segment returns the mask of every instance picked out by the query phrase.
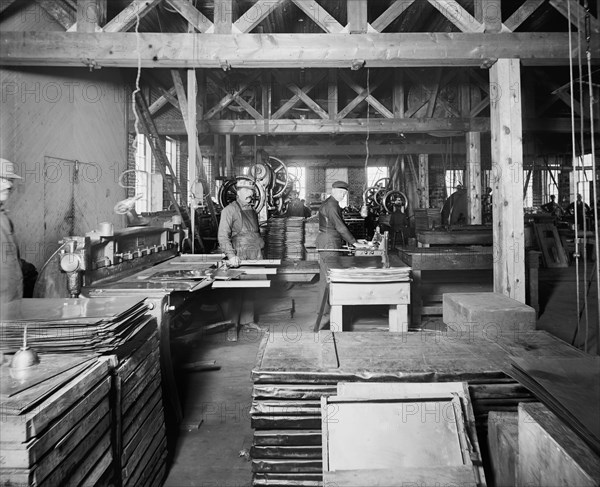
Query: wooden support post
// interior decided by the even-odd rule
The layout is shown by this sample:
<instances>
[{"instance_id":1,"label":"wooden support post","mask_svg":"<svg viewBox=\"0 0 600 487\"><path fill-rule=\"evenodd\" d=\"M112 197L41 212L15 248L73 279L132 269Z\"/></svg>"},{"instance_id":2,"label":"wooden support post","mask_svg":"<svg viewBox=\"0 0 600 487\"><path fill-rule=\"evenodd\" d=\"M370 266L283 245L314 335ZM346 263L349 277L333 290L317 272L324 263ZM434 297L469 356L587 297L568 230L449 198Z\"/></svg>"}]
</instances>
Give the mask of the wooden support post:
<instances>
[{"instance_id":1,"label":"wooden support post","mask_svg":"<svg viewBox=\"0 0 600 487\"><path fill-rule=\"evenodd\" d=\"M420 208L429 208L429 168L428 163L429 161L428 154L419 154L419 163L418 176L419 180L418 184L418 188L420 192L419 205Z\"/></svg>"},{"instance_id":2,"label":"wooden support post","mask_svg":"<svg viewBox=\"0 0 600 487\"><path fill-rule=\"evenodd\" d=\"M337 69L330 68L328 75L328 111L330 120L336 120L338 113L338 86Z\"/></svg>"},{"instance_id":3,"label":"wooden support post","mask_svg":"<svg viewBox=\"0 0 600 487\"><path fill-rule=\"evenodd\" d=\"M347 0L347 14L349 34L366 33L368 24L367 19L367 0Z\"/></svg>"},{"instance_id":4,"label":"wooden support post","mask_svg":"<svg viewBox=\"0 0 600 487\"><path fill-rule=\"evenodd\" d=\"M404 73L402 69L396 68L394 71L393 101L393 110L394 118L403 118L405 113L404 90Z\"/></svg>"},{"instance_id":5,"label":"wooden support post","mask_svg":"<svg viewBox=\"0 0 600 487\"><path fill-rule=\"evenodd\" d=\"M77 0L77 11L76 16L77 32L94 33L97 26L102 26L106 22L107 0Z\"/></svg>"},{"instance_id":6,"label":"wooden support post","mask_svg":"<svg viewBox=\"0 0 600 487\"><path fill-rule=\"evenodd\" d=\"M214 18L215 34L232 34L232 24L233 4L232 0L215 0L214 5Z\"/></svg>"},{"instance_id":7,"label":"wooden support post","mask_svg":"<svg viewBox=\"0 0 600 487\"><path fill-rule=\"evenodd\" d=\"M502 29L501 6L500 0L479 0L482 5L482 20L484 24L486 33L499 33Z\"/></svg>"},{"instance_id":8,"label":"wooden support post","mask_svg":"<svg viewBox=\"0 0 600 487\"><path fill-rule=\"evenodd\" d=\"M226 133L225 138L225 148L224 146L225 154L225 165L226 171L225 173L227 177L231 177L234 175L233 158L231 140L231 135Z\"/></svg>"},{"instance_id":9,"label":"wooden support post","mask_svg":"<svg viewBox=\"0 0 600 487\"><path fill-rule=\"evenodd\" d=\"M467 150L466 159L466 172L467 196L467 212L469 224L476 225L482 223L481 179L481 145L479 132L468 132L466 135L466 146Z\"/></svg>"},{"instance_id":10,"label":"wooden support post","mask_svg":"<svg viewBox=\"0 0 600 487\"><path fill-rule=\"evenodd\" d=\"M523 160L520 82L520 65L518 59L499 59L490 70L492 172L493 182L493 238L495 251L494 268L494 292L502 293L521 302L525 303L525 276L523 205Z\"/></svg>"}]
</instances>

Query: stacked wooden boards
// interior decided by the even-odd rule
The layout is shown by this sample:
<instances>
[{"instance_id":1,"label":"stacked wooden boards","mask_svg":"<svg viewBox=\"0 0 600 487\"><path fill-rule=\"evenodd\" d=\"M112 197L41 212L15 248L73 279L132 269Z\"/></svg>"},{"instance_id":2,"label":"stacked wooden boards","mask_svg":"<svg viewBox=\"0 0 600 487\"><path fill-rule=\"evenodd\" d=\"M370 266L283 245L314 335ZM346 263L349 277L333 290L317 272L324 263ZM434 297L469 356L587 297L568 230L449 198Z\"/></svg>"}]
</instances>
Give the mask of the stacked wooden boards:
<instances>
[{"instance_id":1,"label":"stacked wooden boards","mask_svg":"<svg viewBox=\"0 0 600 487\"><path fill-rule=\"evenodd\" d=\"M54 487L60 485L107 485L110 477L113 458L111 443L112 420L110 412L109 394L111 386L109 371L109 361L83 356L46 355L41 357L41 366L46 363L56 365L55 370L63 369L60 373L19 391L17 387L4 391L1 404L2 420L0 442L0 454L2 461L0 468L1 485L30 485ZM12 370L6 365L2 365L3 384L10 383ZM19 382L28 374L31 385L36 381L32 379L42 368L28 373L21 372Z\"/></svg>"},{"instance_id":2,"label":"stacked wooden boards","mask_svg":"<svg viewBox=\"0 0 600 487\"><path fill-rule=\"evenodd\" d=\"M252 372L254 385L251 419L255 433L252 454L254 485L291 485L318 486L322 481L321 438L321 397L335 394L338 382L441 382L464 381L468 383L479 435L485 437L487 414L492 410L516 411L518 403L534 399L529 392L503 372L510 369L511 357L582 357L584 353L544 332L534 331L508 336L498 336L491 338L451 334L415 333L392 334L383 332L359 333L307 333L293 340L277 333L266 336L260 348L256 366Z\"/></svg>"},{"instance_id":3,"label":"stacked wooden boards","mask_svg":"<svg viewBox=\"0 0 600 487\"><path fill-rule=\"evenodd\" d=\"M140 485L147 486L161 485L165 474L167 452L165 418L162 397L159 340L155 325L153 331L149 336L140 336L132 350L126 357L121 357L114 373L115 405L115 458L120 479L119 484L125 487Z\"/></svg>"}]
</instances>

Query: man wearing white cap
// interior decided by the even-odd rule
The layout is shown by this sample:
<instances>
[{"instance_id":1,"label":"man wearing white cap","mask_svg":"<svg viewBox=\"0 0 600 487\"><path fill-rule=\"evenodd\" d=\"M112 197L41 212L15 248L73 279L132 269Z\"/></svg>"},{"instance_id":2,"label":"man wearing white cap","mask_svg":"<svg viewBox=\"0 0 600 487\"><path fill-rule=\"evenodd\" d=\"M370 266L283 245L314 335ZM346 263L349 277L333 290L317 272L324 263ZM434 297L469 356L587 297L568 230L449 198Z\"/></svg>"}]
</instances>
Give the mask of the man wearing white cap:
<instances>
[{"instance_id":1,"label":"man wearing white cap","mask_svg":"<svg viewBox=\"0 0 600 487\"><path fill-rule=\"evenodd\" d=\"M242 260L254 260L263 258L264 241L260 234L258 216L252 205L255 190L254 183L247 179L238 179L236 186L237 198L223 209L221 213L218 234L218 239L221 250L226 254L230 266L238 268ZM241 325L256 327L254 323L254 305L252 293L248 290L240 290L236 299L230 300L229 309L224 311L236 326Z\"/></svg>"},{"instance_id":2,"label":"man wearing white cap","mask_svg":"<svg viewBox=\"0 0 600 487\"><path fill-rule=\"evenodd\" d=\"M22 178L15 173L14 164L6 159L0 158L0 303L6 303L23 297L23 276L21 268L19 253L14 234L14 227L5 209L5 203L8 199L13 188L14 181Z\"/></svg>"}]
</instances>

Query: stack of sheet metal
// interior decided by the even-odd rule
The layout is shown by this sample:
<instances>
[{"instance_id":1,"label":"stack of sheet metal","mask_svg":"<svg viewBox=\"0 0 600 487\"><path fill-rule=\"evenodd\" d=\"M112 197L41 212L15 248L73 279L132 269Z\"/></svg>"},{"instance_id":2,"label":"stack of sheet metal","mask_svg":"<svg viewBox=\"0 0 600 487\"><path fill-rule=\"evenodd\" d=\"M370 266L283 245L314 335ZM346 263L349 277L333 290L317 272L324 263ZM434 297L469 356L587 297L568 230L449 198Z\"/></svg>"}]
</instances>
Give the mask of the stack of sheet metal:
<instances>
[{"instance_id":1,"label":"stack of sheet metal","mask_svg":"<svg viewBox=\"0 0 600 487\"><path fill-rule=\"evenodd\" d=\"M2 315L0 319L0 350L7 352L14 352L22 346L26 327L27 344L39 352L52 353L69 353L90 352L99 354L116 353L120 347L126 346L132 337L151 325L151 318L146 314L147 306L140 297L118 298L113 297L92 299L77 298L61 299L25 299L12 302L2 306Z\"/></svg>"},{"instance_id":2,"label":"stack of sheet metal","mask_svg":"<svg viewBox=\"0 0 600 487\"><path fill-rule=\"evenodd\" d=\"M2 433L0 439L0 476L3 485L109 485L112 477L113 453L111 446L111 429L112 423L109 400L111 384L108 360L80 354L58 355L47 354L40 356L40 364L32 368L18 371L10 368L7 363L0 366L1 386Z\"/></svg>"},{"instance_id":3,"label":"stack of sheet metal","mask_svg":"<svg viewBox=\"0 0 600 487\"><path fill-rule=\"evenodd\" d=\"M300 217L290 217L286 219L285 232L285 242L283 258L289 260L303 260L305 255L304 241L305 241L304 235L305 225L304 218Z\"/></svg>"},{"instance_id":4,"label":"stack of sheet metal","mask_svg":"<svg viewBox=\"0 0 600 487\"><path fill-rule=\"evenodd\" d=\"M600 357L587 356L583 358L538 357L534 359L524 358L513 358L511 375L527 388L553 412L574 430L596 453L600 454Z\"/></svg>"},{"instance_id":5,"label":"stack of sheet metal","mask_svg":"<svg viewBox=\"0 0 600 487\"><path fill-rule=\"evenodd\" d=\"M282 217L273 217L268 220L267 229L265 236L267 258L272 259L282 259L285 251L285 240L286 218Z\"/></svg>"},{"instance_id":6,"label":"stack of sheet metal","mask_svg":"<svg viewBox=\"0 0 600 487\"><path fill-rule=\"evenodd\" d=\"M354 282L358 283L363 282L401 282L410 281L411 267L391 267L389 268L346 268L340 269L332 268L329 272L330 282Z\"/></svg>"}]
</instances>

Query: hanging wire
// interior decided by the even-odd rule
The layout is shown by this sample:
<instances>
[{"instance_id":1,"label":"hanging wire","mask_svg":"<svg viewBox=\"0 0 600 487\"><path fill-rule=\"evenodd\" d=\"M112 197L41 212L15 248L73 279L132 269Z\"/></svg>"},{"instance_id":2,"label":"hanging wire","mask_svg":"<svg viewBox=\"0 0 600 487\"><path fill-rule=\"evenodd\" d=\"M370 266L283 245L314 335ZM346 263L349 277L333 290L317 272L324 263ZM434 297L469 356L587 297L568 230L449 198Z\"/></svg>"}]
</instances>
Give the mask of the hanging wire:
<instances>
[{"instance_id":1,"label":"hanging wire","mask_svg":"<svg viewBox=\"0 0 600 487\"><path fill-rule=\"evenodd\" d=\"M140 37L139 30L140 20L139 11L140 10L136 9L136 20L135 29L137 61L137 69L135 85L135 89L132 94L132 103L135 120L134 126L136 135L135 139L137 144L137 139L140 134L139 124L140 122L139 115L136 106L136 96L141 90L140 85L141 71L142 65L140 43ZM138 148L135 145L134 148Z\"/></svg>"},{"instance_id":2,"label":"hanging wire","mask_svg":"<svg viewBox=\"0 0 600 487\"><path fill-rule=\"evenodd\" d=\"M572 150L572 164L575 175L577 174L576 167L575 167L577 159L576 155L575 136L575 123L573 83L573 59L571 54L569 56L569 70L570 88L571 126ZM577 205L575 202L575 253L576 275L576 301L577 305L576 310L577 318L575 338L580 328L580 320L579 316L580 300L579 273L578 233L578 224ZM568 13L567 17L569 40L569 54L572 53L572 40L571 17L570 11L571 9L571 0L568 0L567 5ZM576 189L578 189L578 185L576 183ZM579 180L579 175L577 177Z\"/></svg>"},{"instance_id":3,"label":"hanging wire","mask_svg":"<svg viewBox=\"0 0 600 487\"><path fill-rule=\"evenodd\" d=\"M585 24L586 46L586 53L588 76L589 104L590 116L590 131L591 149L594 199L593 203L595 223L594 227L596 268L596 286L597 294L596 298L597 312L597 331L598 333L596 342L597 354L600 354L600 267L597 262L600 256L598 221L598 193L596 176L595 143L594 137L595 133L594 109L593 104L594 99L593 94L591 59L591 45L590 13L588 0L584 0L584 5L586 12Z\"/></svg>"}]
</instances>

